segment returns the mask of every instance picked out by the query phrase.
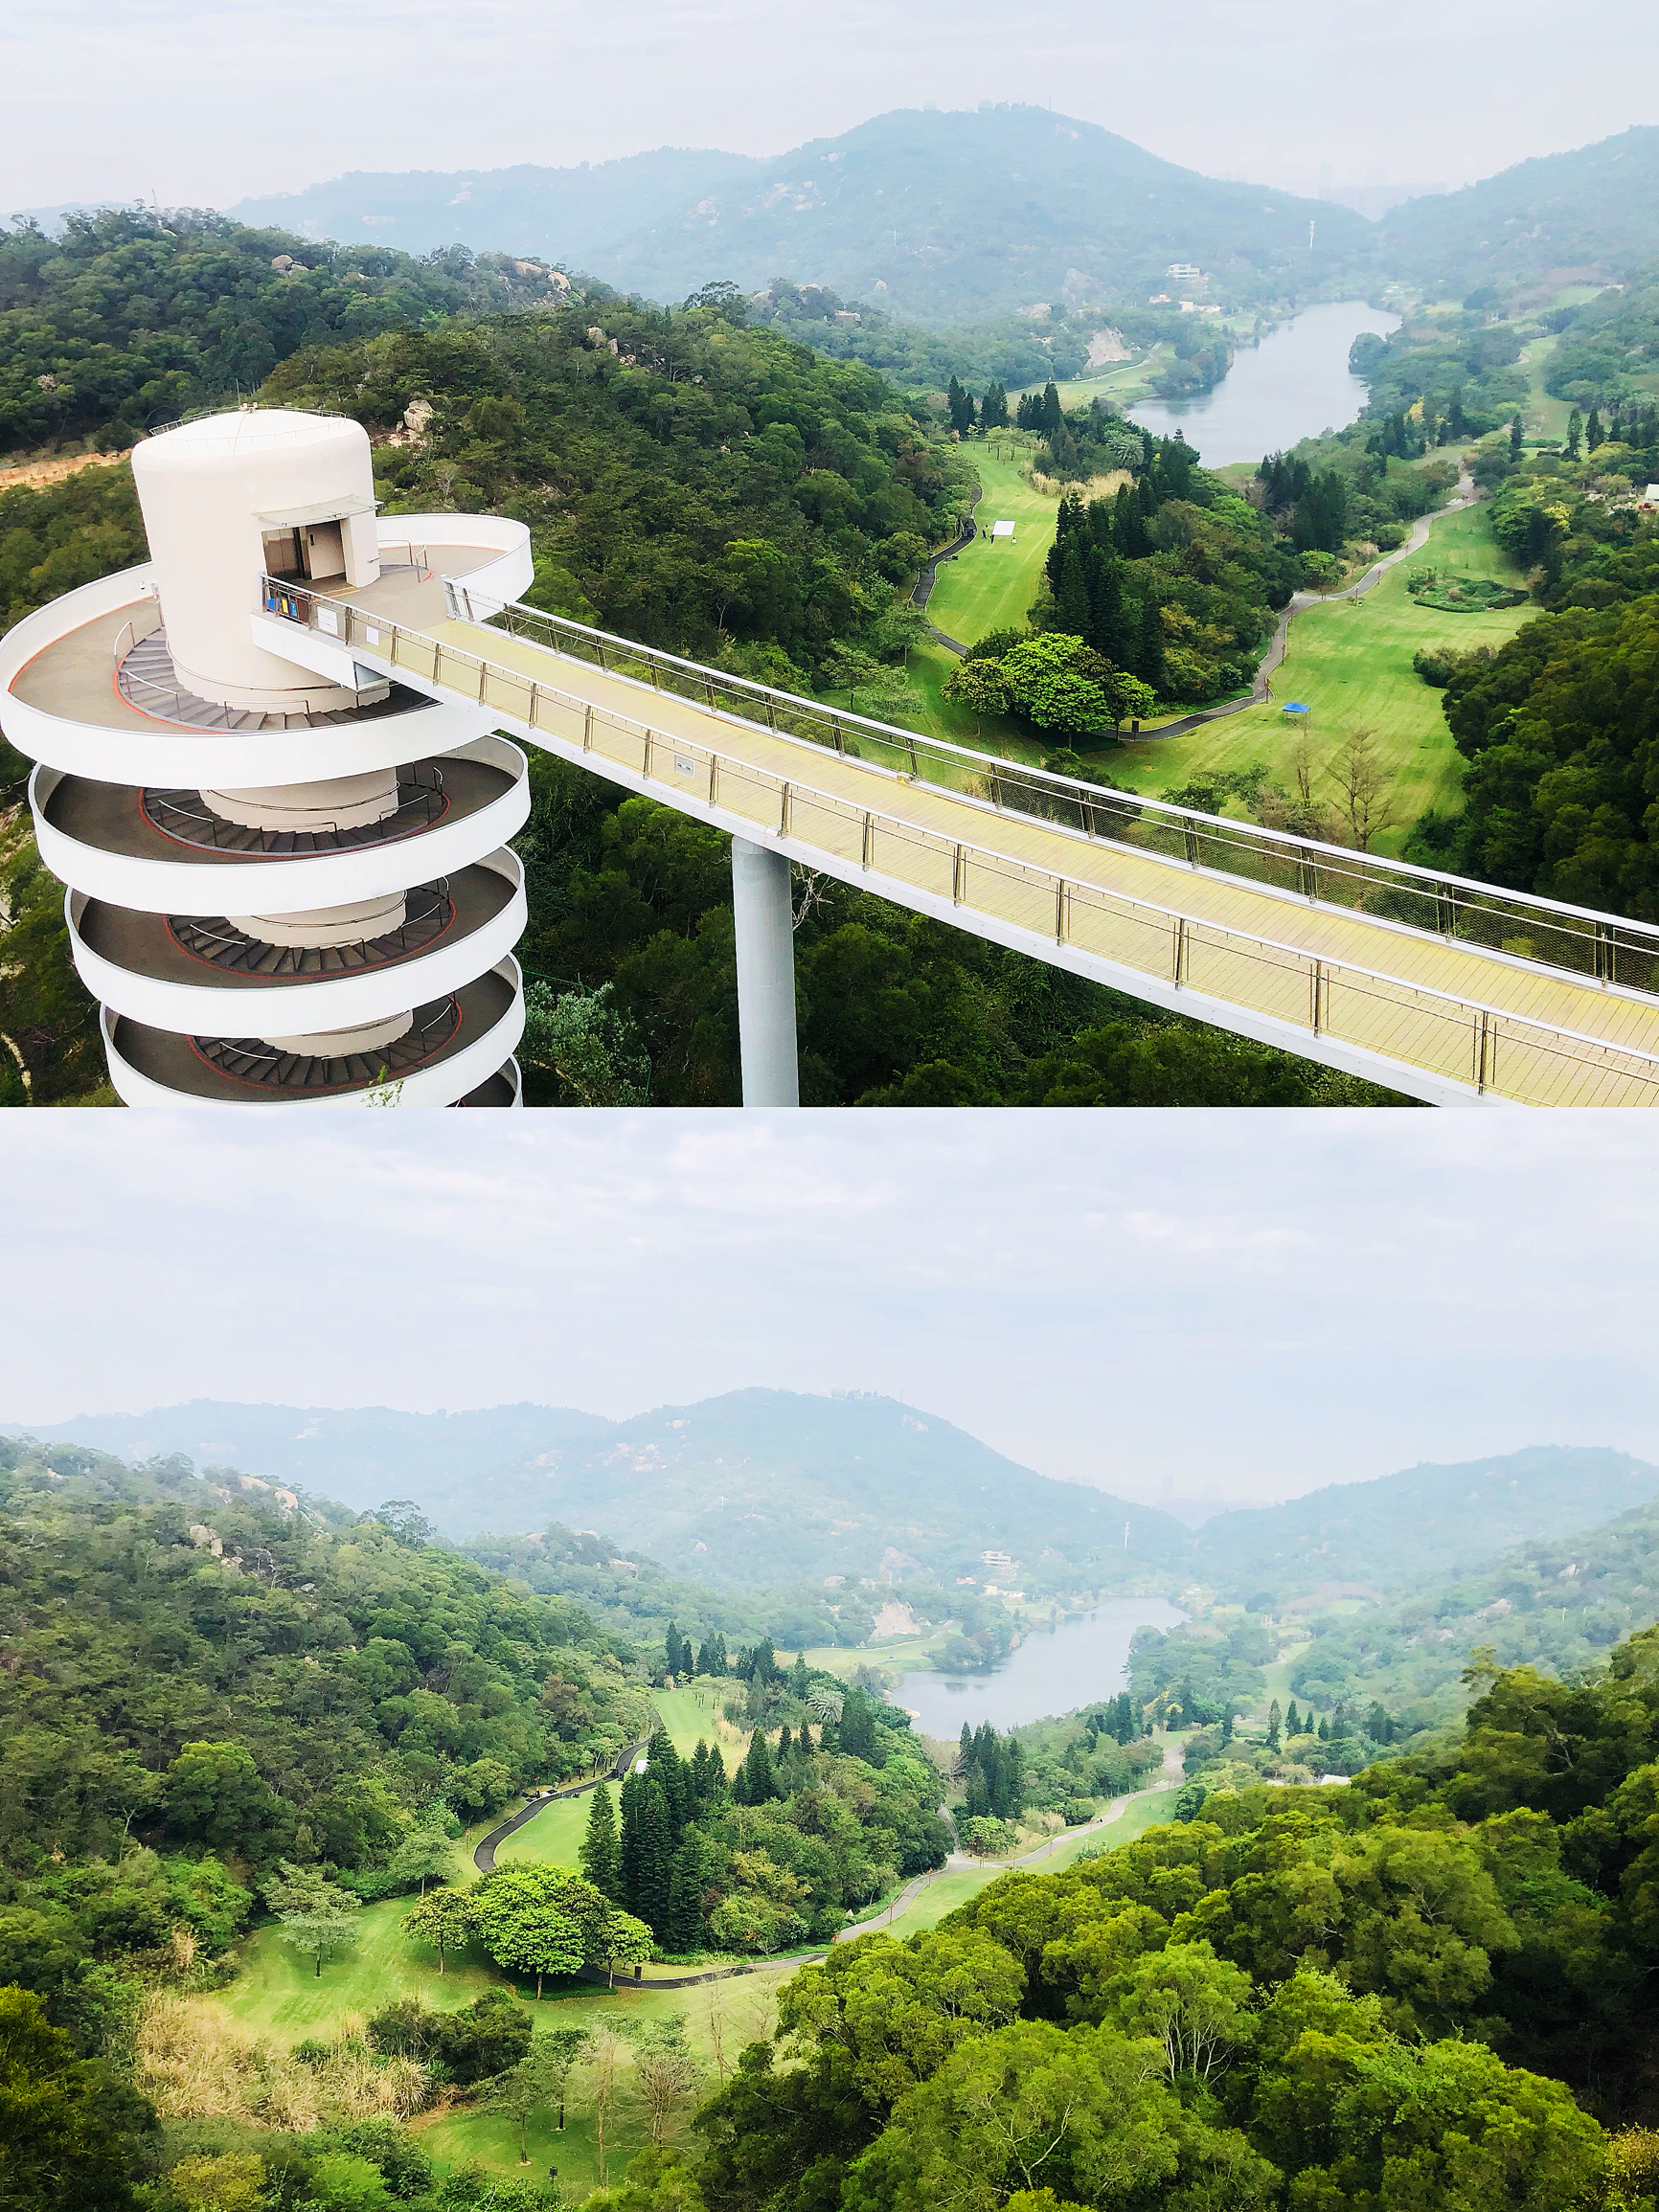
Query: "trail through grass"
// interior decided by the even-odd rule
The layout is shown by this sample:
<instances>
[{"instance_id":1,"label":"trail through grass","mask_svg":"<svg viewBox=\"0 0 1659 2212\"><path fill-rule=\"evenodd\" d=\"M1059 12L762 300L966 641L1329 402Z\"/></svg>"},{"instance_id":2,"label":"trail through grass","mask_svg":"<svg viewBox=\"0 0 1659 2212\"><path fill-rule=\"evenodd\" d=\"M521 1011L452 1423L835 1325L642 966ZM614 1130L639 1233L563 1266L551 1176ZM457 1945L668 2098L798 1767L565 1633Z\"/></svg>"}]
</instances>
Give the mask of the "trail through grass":
<instances>
[{"instance_id":1,"label":"trail through grass","mask_svg":"<svg viewBox=\"0 0 1659 2212\"><path fill-rule=\"evenodd\" d=\"M1530 605L1464 615L1420 607L1405 588L1408 572L1430 564L1447 573L1519 582L1519 573L1489 534L1485 508L1477 507L1437 517L1422 553L1390 570L1375 590L1361 599L1307 608L1291 622L1287 658L1273 678L1273 700L1170 739L1123 746L1095 755L1107 779L1128 790L1152 794L1186 784L1198 770L1236 771L1263 760L1274 782L1293 787L1291 761L1303 733L1281 714L1284 702L1301 700L1312 707L1307 730L1323 770L1354 729L1369 728L1394 780L1398 823L1374 840L1374 850L1397 853L1412 823L1432 805L1443 813L1462 810L1462 766L1443 717L1441 693L1412 669L1413 654L1426 645L1499 644L1537 612ZM1314 795L1334 800L1335 789L1327 775Z\"/></svg>"},{"instance_id":2,"label":"trail through grass","mask_svg":"<svg viewBox=\"0 0 1659 2212\"><path fill-rule=\"evenodd\" d=\"M991 630L1011 626L1023 629L1055 533L1058 498L1034 490L1019 474L1035 454L1037 440L1027 434L994 433L969 449L983 486L983 496L975 511L979 533L954 559L941 564L927 610L929 620L946 634L969 644ZM1003 518L1016 523L1015 540L992 540L991 526Z\"/></svg>"}]
</instances>

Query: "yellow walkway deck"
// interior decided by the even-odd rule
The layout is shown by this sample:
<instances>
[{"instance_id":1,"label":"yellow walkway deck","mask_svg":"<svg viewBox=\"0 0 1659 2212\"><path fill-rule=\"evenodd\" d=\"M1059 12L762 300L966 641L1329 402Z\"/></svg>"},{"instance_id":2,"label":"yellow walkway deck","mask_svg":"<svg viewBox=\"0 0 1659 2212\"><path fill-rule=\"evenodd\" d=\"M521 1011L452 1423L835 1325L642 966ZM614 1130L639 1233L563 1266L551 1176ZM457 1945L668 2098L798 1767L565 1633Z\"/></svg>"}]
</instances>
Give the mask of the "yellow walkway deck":
<instances>
[{"instance_id":1,"label":"yellow walkway deck","mask_svg":"<svg viewBox=\"0 0 1659 2212\"><path fill-rule=\"evenodd\" d=\"M1212 1004L1244 1010L1296 1033L1316 1057L1336 1057L1320 1043L1430 1078L1425 1096L1456 1084L1486 1097L1534 1105L1659 1105L1659 1000L1228 876L1027 817L999 813L970 797L768 729L490 627L444 619L394 629L379 614L368 653L436 688L488 705L520 732L648 785L666 802L752 824L758 837L822 859L830 871L922 908L1088 972L1090 959L1148 980L1161 1004L1177 985L1202 1018Z\"/></svg>"}]
</instances>

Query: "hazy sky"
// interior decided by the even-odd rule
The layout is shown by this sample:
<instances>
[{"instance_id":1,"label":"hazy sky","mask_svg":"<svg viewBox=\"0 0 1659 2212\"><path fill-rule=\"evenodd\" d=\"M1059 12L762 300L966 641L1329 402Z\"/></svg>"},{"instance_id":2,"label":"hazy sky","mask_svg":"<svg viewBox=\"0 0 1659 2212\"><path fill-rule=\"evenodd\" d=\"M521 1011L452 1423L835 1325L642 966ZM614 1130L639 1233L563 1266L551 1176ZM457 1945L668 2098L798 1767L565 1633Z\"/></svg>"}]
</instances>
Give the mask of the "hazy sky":
<instances>
[{"instance_id":1,"label":"hazy sky","mask_svg":"<svg viewBox=\"0 0 1659 2212\"><path fill-rule=\"evenodd\" d=\"M226 205L245 194L304 186L352 169L437 169L597 161L670 143L771 154L896 107L1023 99L1095 121L1195 169L1307 187L1328 160L1339 180L1469 180L1529 156L1595 140L1659 114L1659 50L1651 0L1607 0L1583 17L1537 0L1398 0L1377 10L1340 0L647 0L610 9L580 0L287 0L279 9L250 0L34 0L0 20L0 209L156 193L164 203Z\"/></svg>"},{"instance_id":2,"label":"hazy sky","mask_svg":"<svg viewBox=\"0 0 1659 2212\"><path fill-rule=\"evenodd\" d=\"M1659 1185L1648 1117L1470 1113L601 1114L322 1116L306 1113L7 1115L6 1252L0 1274L0 1420L51 1422L83 1411L140 1411L192 1397L450 1410L527 1399L619 1415L745 1386L878 1388L947 1417L1030 1466L1150 1498L1166 1477L1179 1489L1255 1497L1544 1442L1616 1445L1659 1459L1654 1327Z\"/></svg>"}]
</instances>

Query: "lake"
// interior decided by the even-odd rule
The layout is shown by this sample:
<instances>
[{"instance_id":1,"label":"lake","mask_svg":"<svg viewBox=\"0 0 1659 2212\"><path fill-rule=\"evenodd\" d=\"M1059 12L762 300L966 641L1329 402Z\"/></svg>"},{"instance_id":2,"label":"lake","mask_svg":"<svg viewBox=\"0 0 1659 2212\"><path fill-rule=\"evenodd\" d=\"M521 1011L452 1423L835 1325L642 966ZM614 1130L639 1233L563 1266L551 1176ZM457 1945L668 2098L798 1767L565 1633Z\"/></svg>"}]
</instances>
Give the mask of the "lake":
<instances>
[{"instance_id":1,"label":"lake","mask_svg":"<svg viewBox=\"0 0 1659 2212\"><path fill-rule=\"evenodd\" d=\"M908 1671L892 1694L892 1702L919 1715L917 1726L927 1734L955 1740L965 1722L975 1728L988 1720L1001 1730L1114 1695L1126 1686L1126 1659L1134 1631L1143 1624L1168 1630L1186 1616L1167 1601L1149 1598L1107 1601L1087 1614L1065 1616L1055 1630L1034 1629L1005 1661L988 1672L964 1677L930 1671Z\"/></svg>"},{"instance_id":2,"label":"lake","mask_svg":"<svg viewBox=\"0 0 1659 2212\"><path fill-rule=\"evenodd\" d=\"M1130 420L1159 436L1172 436L1178 427L1210 467L1260 459L1330 428L1342 428L1355 419L1366 401L1368 387L1348 370L1348 354L1355 337L1363 332L1388 333L1399 327L1399 317L1356 301L1310 305L1280 325L1256 347L1241 347L1229 372L1212 392L1187 400L1140 402L1128 410Z\"/></svg>"}]
</instances>

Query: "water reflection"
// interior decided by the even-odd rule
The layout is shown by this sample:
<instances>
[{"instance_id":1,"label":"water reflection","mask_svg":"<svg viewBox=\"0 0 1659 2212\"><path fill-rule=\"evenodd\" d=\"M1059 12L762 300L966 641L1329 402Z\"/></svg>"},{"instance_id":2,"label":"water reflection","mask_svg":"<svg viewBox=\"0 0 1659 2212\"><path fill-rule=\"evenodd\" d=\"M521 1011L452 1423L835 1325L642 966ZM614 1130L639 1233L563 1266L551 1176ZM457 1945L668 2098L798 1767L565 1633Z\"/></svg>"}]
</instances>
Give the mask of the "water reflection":
<instances>
[{"instance_id":1,"label":"water reflection","mask_svg":"<svg viewBox=\"0 0 1659 2212\"><path fill-rule=\"evenodd\" d=\"M1340 428L1353 421L1366 402L1367 387L1348 371L1348 355L1354 338L1363 331L1386 333L1399 327L1399 317L1357 301L1310 305L1278 327L1256 348L1240 347L1232 370L1212 392L1185 401L1144 401L1128 410L1133 422L1161 436L1172 436L1177 427L1201 453L1206 465L1216 467L1239 461L1255 461L1329 428Z\"/></svg>"},{"instance_id":2,"label":"water reflection","mask_svg":"<svg viewBox=\"0 0 1659 2212\"><path fill-rule=\"evenodd\" d=\"M965 1722L974 1728L989 1720L1000 1730L1112 1696L1126 1686L1126 1660L1135 1628L1147 1625L1168 1630L1185 1617L1177 1609L1157 1597L1109 1600L1087 1614L1066 1616L1056 1629L1034 1628L1008 1659L989 1673L957 1677L920 1670L904 1674L892 1700L919 1716L915 1725L929 1735L957 1738Z\"/></svg>"}]
</instances>

